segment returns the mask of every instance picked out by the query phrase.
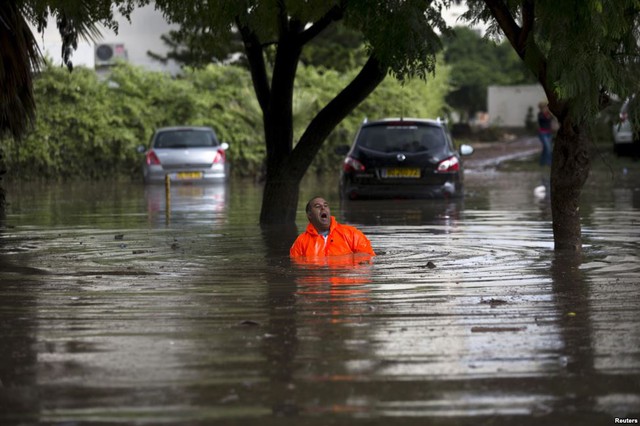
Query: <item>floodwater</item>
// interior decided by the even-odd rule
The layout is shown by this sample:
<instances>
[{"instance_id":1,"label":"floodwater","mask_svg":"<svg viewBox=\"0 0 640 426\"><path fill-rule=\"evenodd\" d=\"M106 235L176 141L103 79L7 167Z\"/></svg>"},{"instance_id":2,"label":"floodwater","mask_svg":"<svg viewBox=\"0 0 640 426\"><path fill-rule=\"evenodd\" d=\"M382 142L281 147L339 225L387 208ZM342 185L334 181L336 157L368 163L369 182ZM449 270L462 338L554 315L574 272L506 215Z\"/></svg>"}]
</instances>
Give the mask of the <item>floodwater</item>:
<instances>
[{"instance_id":1,"label":"floodwater","mask_svg":"<svg viewBox=\"0 0 640 426\"><path fill-rule=\"evenodd\" d=\"M640 408L640 172L591 177L581 206L585 251L580 257L554 254L548 200L533 193L542 180L537 172L468 171L466 175L466 198L456 201L367 201L339 204L335 180L308 179L303 185L296 229L261 229L257 224L261 194L259 185L237 180L223 186L172 186L170 209L166 205L164 187L109 183L7 186L9 207L0 231L0 425L158 425L305 425L616 424L616 419L638 419ZM317 193L328 199L338 220L359 226L369 237L378 255L372 259L335 259L314 264L291 264L287 252L294 236L306 226L302 203Z\"/></svg>"}]
</instances>

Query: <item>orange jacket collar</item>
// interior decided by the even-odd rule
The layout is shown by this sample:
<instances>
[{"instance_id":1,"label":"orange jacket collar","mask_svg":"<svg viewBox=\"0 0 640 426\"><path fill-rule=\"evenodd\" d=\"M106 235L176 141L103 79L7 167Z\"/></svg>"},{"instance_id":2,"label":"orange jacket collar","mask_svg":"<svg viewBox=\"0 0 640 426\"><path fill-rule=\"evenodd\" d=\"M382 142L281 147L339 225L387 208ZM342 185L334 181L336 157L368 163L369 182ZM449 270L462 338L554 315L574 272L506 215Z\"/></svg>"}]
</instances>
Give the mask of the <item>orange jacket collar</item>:
<instances>
[{"instance_id":1,"label":"orange jacket collar","mask_svg":"<svg viewBox=\"0 0 640 426\"><path fill-rule=\"evenodd\" d=\"M307 224L306 232L311 234L314 235L320 235L315 227L310 223ZM337 226L337 222L334 216L331 216L331 221L329 233L333 232L336 226Z\"/></svg>"}]
</instances>

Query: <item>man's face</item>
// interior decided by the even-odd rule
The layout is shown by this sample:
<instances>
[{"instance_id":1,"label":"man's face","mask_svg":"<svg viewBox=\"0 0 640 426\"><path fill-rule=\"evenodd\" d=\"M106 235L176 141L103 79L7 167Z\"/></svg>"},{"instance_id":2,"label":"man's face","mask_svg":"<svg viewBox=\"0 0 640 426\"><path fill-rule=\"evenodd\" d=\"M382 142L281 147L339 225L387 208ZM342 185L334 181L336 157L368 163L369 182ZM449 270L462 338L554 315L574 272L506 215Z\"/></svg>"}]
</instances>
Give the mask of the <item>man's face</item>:
<instances>
[{"instance_id":1,"label":"man's face","mask_svg":"<svg viewBox=\"0 0 640 426\"><path fill-rule=\"evenodd\" d=\"M326 231L330 229L331 219L331 214L329 206L327 201L319 197L314 199L310 203L310 211L307 215L310 222L319 232Z\"/></svg>"}]
</instances>

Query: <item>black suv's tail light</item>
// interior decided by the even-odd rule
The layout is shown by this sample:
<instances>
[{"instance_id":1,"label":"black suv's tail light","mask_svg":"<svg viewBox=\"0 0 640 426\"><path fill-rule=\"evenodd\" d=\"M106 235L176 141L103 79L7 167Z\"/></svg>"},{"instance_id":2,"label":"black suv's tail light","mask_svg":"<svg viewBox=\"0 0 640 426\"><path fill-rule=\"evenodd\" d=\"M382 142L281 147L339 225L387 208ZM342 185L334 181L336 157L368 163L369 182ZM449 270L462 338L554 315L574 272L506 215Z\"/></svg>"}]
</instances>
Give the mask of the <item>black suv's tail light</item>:
<instances>
[{"instance_id":1,"label":"black suv's tail light","mask_svg":"<svg viewBox=\"0 0 640 426\"><path fill-rule=\"evenodd\" d=\"M359 161L351 157L346 157L343 164L343 168L345 172L353 172L355 171L360 172L365 171L365 166Z\"/></svg>"},{"instance_id":2,"label":"black suv's tail light","mask_svg":"<svg viewBox=\"0 0 640 426\"><path fill-rule=\"evenodd\" d=\"M441 173L459 171L460 167L459 160L455 155L441 161L436 168L436 172Z\"/></svg>"}]
</instances>

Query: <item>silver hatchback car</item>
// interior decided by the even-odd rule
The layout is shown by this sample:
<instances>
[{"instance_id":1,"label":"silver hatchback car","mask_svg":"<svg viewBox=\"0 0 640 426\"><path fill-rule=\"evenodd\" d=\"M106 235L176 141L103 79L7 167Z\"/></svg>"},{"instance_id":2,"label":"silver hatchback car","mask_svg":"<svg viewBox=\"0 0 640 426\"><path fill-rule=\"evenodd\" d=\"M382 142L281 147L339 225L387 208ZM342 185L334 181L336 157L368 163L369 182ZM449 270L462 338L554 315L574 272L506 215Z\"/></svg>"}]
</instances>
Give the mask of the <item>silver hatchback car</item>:
<instances>
[{"instance_id":1,"label":"silver hatchback car","mask_svg":"<svg viewBox=\"0 0 640 426\"><path fill-rule=\"evenodd\" d=\"M163 183L167 175L171 181L190 183L199 183L222 182L228 178L228 165L225 151L229 148L228 144L219 142L213 129L208 127L177 126L160 128L155 131L150 142L149 149L145 150L144 146L138 147L139 151L145 154L143 166L143 178L145 183Z\"/></svg>"}]
</instances>

